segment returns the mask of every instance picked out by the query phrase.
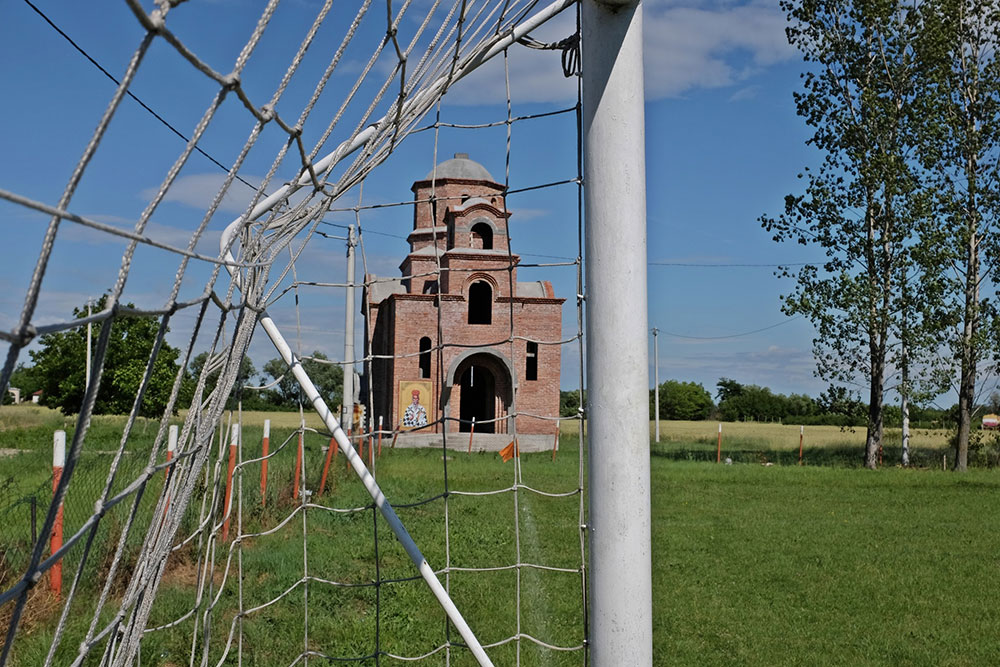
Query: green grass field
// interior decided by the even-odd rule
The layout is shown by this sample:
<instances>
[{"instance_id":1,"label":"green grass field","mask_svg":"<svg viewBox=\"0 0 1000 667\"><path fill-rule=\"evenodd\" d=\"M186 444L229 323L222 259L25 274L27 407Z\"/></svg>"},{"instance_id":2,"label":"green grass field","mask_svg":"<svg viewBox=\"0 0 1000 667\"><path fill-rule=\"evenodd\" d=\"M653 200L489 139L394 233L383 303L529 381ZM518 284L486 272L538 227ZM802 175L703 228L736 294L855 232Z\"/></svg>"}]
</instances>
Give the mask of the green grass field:
<instances>
[{"instance_id":1,"label":"green grass field","mask_svg":"<svg viewBox=\"0 0 1000 667\"><path fill-rule=\"evenodd\" d=\"M652 449L654 649L656 665L990 665L1000 653L1000 609L1000 514L994 506L1000 489L1000 472L980 468L960 477L939 468L862 470L825 453L847 451L859 460L861 442L833 427L806 428L807 466L783 465L797 458L798 428L766 425L724 425L724 455L748 451L747 462L729 466L703 462L697 452L715 454L715 423L663 423L677 429ZM267 537L247 538L242 548L242 592L234 568L224 580L227 545L219 545L199 619L212 599L210 665L219 661L242 593L245 610L288 593L276 603L241 620L243 665L289 664L304 648L345 657L370 656L377 645L384 652L411 655L433 649L447 637L444 617L414 570L380 518L370 509L352 514L307 510ZM490 567L525 561L575 570L580 564L578 495L550 498L523 491L515 495L449 496L449 550L452 567ZM488 573L452 572L449 585L461 609L486 644L520 632L547 642L572 646L583 640L580 574L521 568ZM496 455L420 450L385 451L377 467L379 482L434 567L445 564L444 499L406 506L444 493L442 468L447 463L449 492L505 489L513 482L513 463L503 464ZM295 509L290 496L293 442L274 456L267 510L259 509L258 468L247 467L243 484L243 532L272 528ZM523 482L533 488L572 493L578 478L575 424L564 424L559 453L522 456ZM173 555L153 609L153 625L183 616L193 603L199 562L194 548ZM53 426L66 420L43 411L14 423L7 410L0 411L0 448L31 449L24 460L47 454ZM32 599L33 612L19 636L13 665L39 665L50 640L58 610L40 589ZM188 662L195 619L190 618L171 628L145 635L142 664L175 666ZM90 618L88 613L107 559L94 558L56 663L69 662ZM330 490L318 501L339 507L365 507L369 501L340 458ZM79 471L102 481L101 464L120 436L121 422L98 418L91 433L94 464ZM521 665L582 665L583 654L552 651L521 641ZM318 475L325 437L306 434L307 475ZM257 447L264 415L247 414L245 448ZM497 665L515 664L517 647L513 642L489 650ZM286 424L272 417L272 451L292 432L298 417ZM154 423L136 433L135 452L152 442ZM930 432L921 448L938 452L946 436ZM102 539L109 545L121 520L112 512ZM14 543L10 524L0 521L0 546ZM456 648L450 664L472 664L468 653ZM443 652L420 664L445 665ZM112 595L112 614L125 582ZM352 586L331 586L318 580L335 580ZM306 595L309 601L308 634L304 612ZM761 456L780 464L759 466ZM377 587L361 584L400 579ZM377 560L372 531L379 533ZM397 664L383 654L380 664Z\"/></svg>"}]
</instances>

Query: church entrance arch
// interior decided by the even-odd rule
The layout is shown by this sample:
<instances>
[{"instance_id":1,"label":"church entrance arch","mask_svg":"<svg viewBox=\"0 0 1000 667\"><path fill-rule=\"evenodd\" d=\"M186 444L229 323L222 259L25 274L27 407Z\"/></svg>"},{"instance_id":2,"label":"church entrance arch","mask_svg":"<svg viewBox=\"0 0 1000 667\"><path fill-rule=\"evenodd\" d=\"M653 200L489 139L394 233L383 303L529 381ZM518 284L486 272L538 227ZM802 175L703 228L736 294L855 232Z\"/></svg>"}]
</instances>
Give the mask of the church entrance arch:
<instances>
[{"instance_id":1,"label":"church entrance arch","mask_svg":"<svg viewBox=\"0 0 1000 667\"><path fill-rule=\"evenodd\" d=\"M460 433L471 431L473 417L476 423L475 430L478 433L508 433L508 426L505 420L511 403L513 390L509 365L506 359L492 352L477 352L460 359L454 366L449 378L452 388L452 401L451 412L454 416L457 407Z\"/></svg>"}]
</instances>

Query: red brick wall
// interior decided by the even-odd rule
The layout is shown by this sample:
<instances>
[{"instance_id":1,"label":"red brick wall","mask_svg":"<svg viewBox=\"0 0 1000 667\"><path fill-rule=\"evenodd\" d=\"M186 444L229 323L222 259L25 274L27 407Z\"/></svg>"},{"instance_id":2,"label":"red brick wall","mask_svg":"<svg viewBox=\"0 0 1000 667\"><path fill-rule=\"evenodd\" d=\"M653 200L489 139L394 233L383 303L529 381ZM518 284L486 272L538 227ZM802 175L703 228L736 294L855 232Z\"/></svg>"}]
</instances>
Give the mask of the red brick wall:
<instances>
[{"instance_id":1,"label":"red brick wall","mask_svg":"<svg viewBox=\"0 0 1000 667\"><path fill-rule=\"evenodd\" d=\"M558 422L531 416L558 417L561 361L561 316L563 299L555 299L550 283L545 283L547 298L527 298L516 295L518 256L507 256L506 218L501 187L491 182L454 179L436 184L437 206L425 201L432 194L429 181L415 183L414 230L450 225L450 233L442 233L438 246L444 254L450 236L456 250L441 257L442 275L416 276L436 270L434 256L409 255L401 265L404 277L411 276L409 294L393 294L380 304L371 304L369 315L370 354L395 356L389 360L373 360L371 377L374 396L374 415L382 415L388 425L397 426L400 400L408 404L410 396L398 397L399 381L420 380L419 340L426 336L432 340L431 378L434 388L434 399L422 400L431 421L445 416L440 400L442 385L451 385L448 399L452 420L444 427L449 431L459 431L460 377L472 354L490 353L507 361L513 369L513 377L508 378L505 363L486 363L496 371L497 394L512 399L511 385L516 386L517 432L554 435ZM493 284L491 324L468 324L468 286L479 279ZM462 253L459 249L471 247L469 227L473 220L488 218L494 225L493 247L497 254ZM537 380L526 381L527 339L538 343ZM462 195L485 198L491 204L448 215L447 208L460 204ZM411 234L411 252L429 244L425 235ZM439 279L439 294L424 294L426 283ZM497 424L496 432L510 432L510 424ZM438 340L439 315L443 340ZM508 414L515 406L507 405Z\"/></svg>"},{"instance_id":2,"label":"red brick wall","mask_svg":"<svg viewBox=\"0 0 1000 667\"><path fill-rule=\"evenodd\" d=\"M524 433L555 433L557 423L526 416L530 414L551 417L558 416L561 360L561 346L557 345L561 335L561 299L495 299L492 314L492 323L488 325L468 325L467 302L464 297L444 296L441 301L441 324L444 347L440 354L441 368L439 373L439 354L432 354L431 377L435 387L435 397L440 395L440 382L455 382L451 393L452 417L459 418L460 389L457 385L459 378L446 377L454 361L474 345L495 344L481 351L493 350L513 364L517 386L518 431ZM400 380L420 380L419 357L419 339L424 336L430 337L433 345L437 347L437 311L434 296L394 295L387 300L393 302L395 318L392 343L395 355L390 415L398 415L399 397L395 395ZM526 363L526 338L539 343L537 381L525 381ZM434 413L427 416L433 420L441 417L439 401L434 400ZM458 422L451 422L448 431L458 431ZM511 312L514 324L511 330Z\"/></svg>"}]
</instances>

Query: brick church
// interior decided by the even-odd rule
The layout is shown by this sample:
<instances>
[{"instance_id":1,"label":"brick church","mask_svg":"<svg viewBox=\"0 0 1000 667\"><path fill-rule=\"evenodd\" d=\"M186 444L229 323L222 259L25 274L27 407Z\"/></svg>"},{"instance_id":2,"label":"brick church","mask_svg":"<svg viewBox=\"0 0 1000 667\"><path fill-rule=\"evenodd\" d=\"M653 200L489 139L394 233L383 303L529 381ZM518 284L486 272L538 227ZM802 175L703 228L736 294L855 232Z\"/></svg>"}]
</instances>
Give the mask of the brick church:
<instances>
[{"instance_id":1,"label":"brick church","mask_svg":"<svg viewBox=\"0 0 1000 667\"><path fill-rule=\"evenodd\" d=\"M374 355L371 366L374 421L381 417L385 426L427 434L470 431L475 420L475 433L511 433L515 394L517 435L554 435L557 421L537 418L559 416L560 345L551 343L560 340L562 303L548 281L517 282L518 256L509 249L507 230L511 213L505 209L503 188L484 167L460 152L411 186L415 196L413 228L407 239L411 250L400 265L401 278L367 275L363 309L368 333L366 355ZM439 316L443 339L437 338Z\"/></svg>"}]
</instances>

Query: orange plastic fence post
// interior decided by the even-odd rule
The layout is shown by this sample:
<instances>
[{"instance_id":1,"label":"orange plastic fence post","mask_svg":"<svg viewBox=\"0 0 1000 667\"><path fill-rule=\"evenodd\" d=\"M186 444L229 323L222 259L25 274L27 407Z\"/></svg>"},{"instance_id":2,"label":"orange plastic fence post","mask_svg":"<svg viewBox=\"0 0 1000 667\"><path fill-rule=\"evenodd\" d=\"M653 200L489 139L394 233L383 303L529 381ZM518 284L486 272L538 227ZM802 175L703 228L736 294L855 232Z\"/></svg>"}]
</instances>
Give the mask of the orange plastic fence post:
<instances>
[{"instance_id":1,"label":"orange plastic fence post","mask_svg":"<svg viewBox=\"0 0 1000 667\"><path fill-rule=\"evenodd\" d=\"M332 456L337 448L336 439L331 437L328 447L324 465L322 473L318 495L322 495L324 491Z\"/></svg>"},{"instance_id":2,"label":"orange plastic fence post","mask_svg":"<svg viewBox=\"0 0 1000 667\"><path fill-rule=\"evenodd\" d=\"M268 478L268 467L270 423L270 418L264 421L262 448L262 461L260 487L261 501L262 507L266 506L266 502Z\"/></svg>"},{"instance_id":3,"label":"orange plastic fence post","mask_svg":"<svg viewBox=\"0 0 1000 667\"><path fill-rule=\"evenodd\" d=\"M303 441L304 431L300 430L298 436L297 455L294 473L293 500L297 499L299 495L300 479L300 474L302 465L303 451Z\"/></svg>"},{"instance_id":4,"label":"orange plastic fence post","mask_svg":"<svg viewBox=\"0 0 1000 667\"><path fill-rule=\"evenodd\" d=\"M475 428L476 421L475 420L475 416L473 416L471 424L469 440L468 449L468 453L471 454L473 439Z\"/></svg>"},{"instance_id":5,"label":"orange plastic fence post","mask_svg":"<svg viewBox=\"0 0 1000 667\"><path fill-rule=\"evenodd\" d=\"M230 512L233 494L232 481L236 461L237 445L239 434L239 425L233 423L230 440L226 487L224 505L224 520L221 538L223 542L228 541L228 536L230 524Z\"/></svg>"},{"instance_id":6,"label":"orange plastic fence post","mask_svg":"<svg viewBox=\"0 0 1000 667\"><path fill-rule=\"evenodd\" d=\"M722 430L722 425L723 424L719 423L718 428L717 453L717 463L721 463L721 452Z\"/></svg>"},{"instance_id":7,"label":"orange plastic fence post","mask_svg":"<svg viewBox=\"0 0 1000 667\"><path fill-rule=\"evenodd\" d=\"M54 497L62 475L65 459L65 431L59 430L54 432L53 445L53 479L52 488ZM50 545L50 553L53 554L63 547L63 505L61 501L57 509L56 518L51 534ZM50 587L57 598L61 597L62 579L62 564L61 559L50 568Z\"/></svg>"}]
</instances>

